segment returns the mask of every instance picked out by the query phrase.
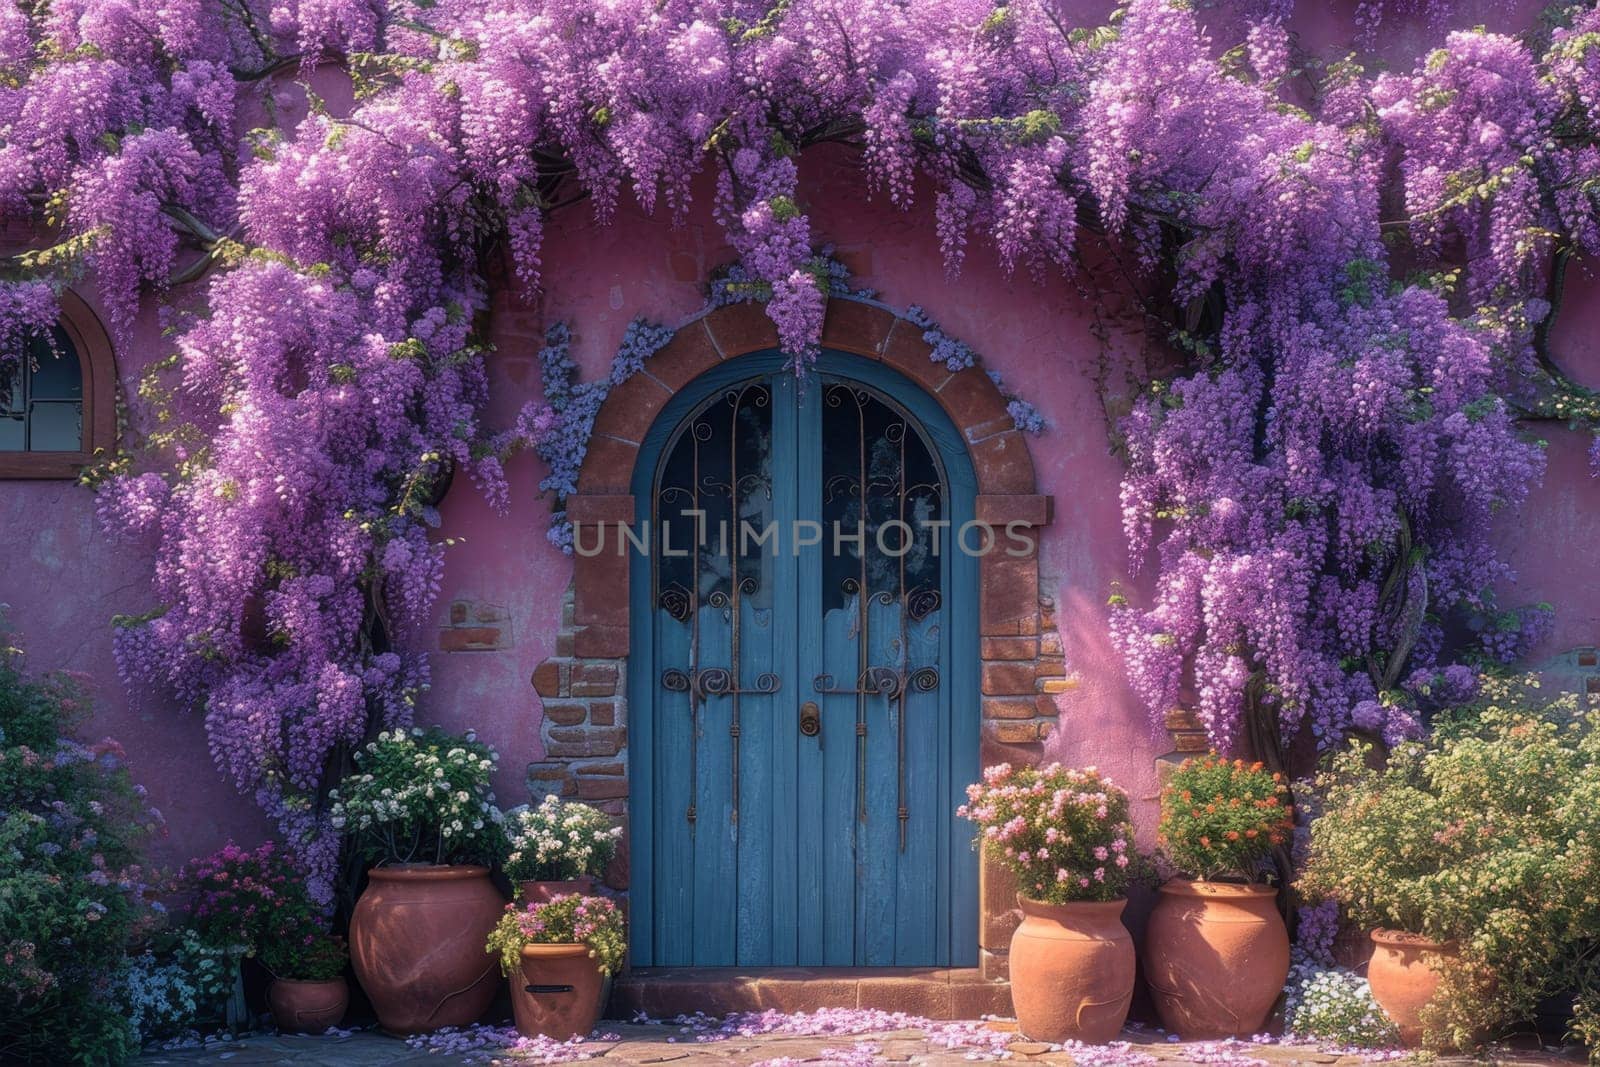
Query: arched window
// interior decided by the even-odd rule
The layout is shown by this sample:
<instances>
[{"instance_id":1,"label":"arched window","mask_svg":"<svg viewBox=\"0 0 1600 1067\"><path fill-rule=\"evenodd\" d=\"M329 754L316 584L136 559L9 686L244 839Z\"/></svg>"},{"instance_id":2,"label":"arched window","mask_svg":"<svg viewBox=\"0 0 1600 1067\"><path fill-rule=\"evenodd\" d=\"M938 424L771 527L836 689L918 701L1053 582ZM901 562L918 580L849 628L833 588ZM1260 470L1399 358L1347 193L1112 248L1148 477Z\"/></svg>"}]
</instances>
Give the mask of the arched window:
<instances>
[{"instance_id":1,"label":"arched window","mask_svg":"<svg viewBox=\"0 0 1600 1067\"><path fill-rule=\"evenodd\" d=\"M72 293L64 293L61 318L48 335L38 335L21 343L18 350L0 356L0 478L72 478L100 450L111 446L115 430L115 377L108 337L87 305Z\"/></svg>"}]
</instances>

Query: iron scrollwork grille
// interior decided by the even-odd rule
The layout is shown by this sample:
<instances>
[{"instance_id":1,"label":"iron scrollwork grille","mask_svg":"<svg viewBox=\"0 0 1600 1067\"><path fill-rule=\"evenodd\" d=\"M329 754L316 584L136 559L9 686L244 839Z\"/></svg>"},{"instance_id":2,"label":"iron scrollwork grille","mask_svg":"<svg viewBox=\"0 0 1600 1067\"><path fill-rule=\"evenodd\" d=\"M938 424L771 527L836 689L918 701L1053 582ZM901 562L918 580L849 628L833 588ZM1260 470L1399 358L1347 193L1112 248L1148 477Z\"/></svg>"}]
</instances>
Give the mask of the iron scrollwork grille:
<instances>
[{"instance_id":1,"label":"iron scrollwork grille","mask_svg":"<svg viewBox=\"0 0 1600 1067\"><path fill-rule=\"evenodd\" d=\"M942 606L942 566L937 547L914 558L905 541L895 546L897 552L873 554L870 546L882 546L882 530L890 521L917 538L929 536L928 519L942 513L946 481L938 455L903 408L874 391L852 383L832 382L825 387L824 403L855 429L854 471L825 472L824 506L856 516L859 535L856 570L837 584L843 598L855 601L857 668L854 686L841 687L827 672L814 676L813 687L818 694L855 698L857 820L867 822L868 698L880 697L892 707L895 726L897 811L899 850L905 851L910 810L907 800L906 715L908 693L927 693L940 686L938 667L911 665L910 624L922 622ZM888 642L893 663L871 664L873 604L894 608L899 632ZM921 533L909 523L918 518Z\"/></svg>"},{"instance_id":2,"label":"iron scrollwork grille","mask_svg":"<svg viewBox=\"0 0 1600 1067\"><path fill-rule=\"evenodd\" d=\"M730 699L731 820L739 821L741 696L775 694L782 685L778 674L763 671L746 687L740 674L743 604L761 589L761 558L743 555L740 523L746 502L771 499L770 464L758 453L770 447L771 387L759 380L728 388L700 406L669 443L657 473L652 512L652 593L657 608L690 628L688 666L665 668L659 680L664 691L688 694L690 707L689 760L689 802L684 813L692 831L698 818L699 750L703 707L710 698ZM729 666L702 664L702 607L725 614L730 630ZM671 515L696 516L686 537L681 522L675 536ZM745 450L756 447L755 470L740 470ZM721 516L718 538L708 538L708 514ZM677 570L687 558L687 574L663 573L664 566Z\"/></svg>"}]
</instances>

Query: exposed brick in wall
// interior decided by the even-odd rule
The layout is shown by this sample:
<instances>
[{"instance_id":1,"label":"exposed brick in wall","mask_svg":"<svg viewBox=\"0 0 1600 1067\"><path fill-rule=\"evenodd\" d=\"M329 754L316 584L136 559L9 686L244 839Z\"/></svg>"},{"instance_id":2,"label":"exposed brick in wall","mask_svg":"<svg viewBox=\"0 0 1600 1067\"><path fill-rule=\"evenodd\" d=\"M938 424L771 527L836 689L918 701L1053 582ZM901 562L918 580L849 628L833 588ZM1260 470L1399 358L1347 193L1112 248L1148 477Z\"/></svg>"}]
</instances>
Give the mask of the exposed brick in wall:
<instances>
[{"instance_id":1,"label":"exposed brick in wall","mask_svg":"<svg viewBox=\"0 0 1600 1067\"><path fill-rule=\"evenodd\" d=\"M514 646L513 632L509 610L505 606L459 599L450 604L438 636L438 649L448 653L459 652L502 651Z\"/></svg>"},{"instance_id":2,"label":"exposed brick in wall","mask_svg":"<svg viewBox=\"0 0 1600 1067\"><path fill-rule=\"evenodd\" d=\"M581 629L576 626L575 590L569 588L562 605L562 627L557 644L557 655L540 663L531 681L544 706L541 736L547 758L528 767L528 784L534 797L552 793L563 797L581 799L612 814L623 816L628 789L626 770L627 733L624 659L612 656L579 656Z\"/></svg>"}]
</instances>

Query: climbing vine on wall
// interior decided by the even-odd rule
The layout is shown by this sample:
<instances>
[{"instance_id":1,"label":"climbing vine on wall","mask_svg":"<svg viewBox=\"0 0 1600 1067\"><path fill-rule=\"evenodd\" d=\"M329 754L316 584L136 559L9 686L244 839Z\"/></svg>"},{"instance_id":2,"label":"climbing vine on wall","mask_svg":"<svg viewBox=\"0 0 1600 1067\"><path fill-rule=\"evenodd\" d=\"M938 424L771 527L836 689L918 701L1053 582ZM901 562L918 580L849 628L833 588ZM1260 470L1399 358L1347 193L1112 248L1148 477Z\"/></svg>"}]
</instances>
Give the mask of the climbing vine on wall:
<instances>
[{"instance_id":1,"label":"climbing vine on wall","mask_svg":"<svg viewBox=\"0 0 1600 1067\"><path fill-rule=\"evenodd\" d=\"M1120 429L1129 460L1122 499L1133 564L1154 567L1153 596L1122 603L1113 624L1136 690L1159 716L1187 685L1215 741L1232 743L1248 720L1261 738L1334 740L1360 716L1396 737L1419 729L1415 679L1436 677L1463 653L1446 639L1462 615L1499 619L1480 655L1515 655L1538 614L1500 609L1489 591L1510 573L1489 537L1490 521L1520 505L1543 460L1516 420L1565 385L1548 327L1567 260L1596 250L1600 18L1591 2L1559 5L1535 37L1453 31L1408 72L1369 73L1357 61L1292 69L1285 0L1255 6L1242 49L1213 40L1183 0L1133 0L1104 26L1070 26L1046 0L853 0L316 0L205 0L155 7L139 0L60 0L0 7L0 208L54 242L16 259L0 292L0 340L49 325L48 288L89 270L125 343L147 292L204 277L203 291L176 291L170 318L169 420L151 427L149 447L104 469L100 509L112 529L150 541L157 563L151 603L118 634L123 672L203 711L217 763L268 808L325 873L335 846L316 798L350 746L381 724L404 721L428 679L416 638L436 595L444 547L429 536L430 502L447 470L467 475L500 502L502 434L484 425L486 264L508 258L522 288L538 287L543 226L552 211L587 210L604 225L625 192L666 223L686 218L697 176L708 175L713 215L800 371L816 356L826 292L797 161L810 146L840 142L856 148L865 188L890 210L925 212L952 273L978 248L1033 273L1080 272L1086 246L1129 253L1133 290L1169 327L1182 364L1148 386ZM345 114L313 100L305 119L280 122L273 92L327 62L358 73L360 97ZM580 425L596 396L568 376L557 420Z\"/></svg>"},{"instance_id":2,"label":"climbing vine on wall","mask_svg":"<svg viewBox=\"0 0 1600 1067\"><path fill-rule=\"evenodd\" d=\"M566 515L566 499L577 491L578 479L592 437L594 421L610 390L644 369L648 359L672 340L675 330L636 317L626 329L605 379L582 383L571 353L572 334L568 323L556 323L547 332L539 358L543 399L524 406L513 431L500 439L496 454L524 445L530 446L550 470L538 487L552 496L553 510L548 539L566 555L573 552L573 527ZM766 303L771 297L771 287L751 277L741 264L733 264L712 280L706 305L699 314L737 302ZM905 318L924 329L924 336L933 349L929 357L954 371L979 365L978 355L962 342L944 333L920 308L911 307ZM854 286L846 268L825 247L807 265L825 293L837 299L874 300L874 291ZM1018 428L1030 434L1044 433L1048 423L1031 404L1008 391L995 371L989 373L1008 402L1008 410ZM803 373L801 363L790 364Z\"/></svg>"},{"instance_id":3,"label":"climbing vine on wall","mask_svg":"<svg viewBox=\"0 0 1600 1067\"><path fill-rule=\"evenodd\" d=\"M538 488L553 495L554 509L548 539L566 555L573 551L573 528L566 516L566 499L577 491L579 474L588 449L595 418L610 389L642 370L649 359L672 339L673 330L635 318L626 329L606 379L588 382L579 382L579 371L571 357L571 329L564 323L556 323L546 332L545 345L539 355L543 400L525 405L507 445L528 444L550 469Z\"/></svg>"}]
</instances>

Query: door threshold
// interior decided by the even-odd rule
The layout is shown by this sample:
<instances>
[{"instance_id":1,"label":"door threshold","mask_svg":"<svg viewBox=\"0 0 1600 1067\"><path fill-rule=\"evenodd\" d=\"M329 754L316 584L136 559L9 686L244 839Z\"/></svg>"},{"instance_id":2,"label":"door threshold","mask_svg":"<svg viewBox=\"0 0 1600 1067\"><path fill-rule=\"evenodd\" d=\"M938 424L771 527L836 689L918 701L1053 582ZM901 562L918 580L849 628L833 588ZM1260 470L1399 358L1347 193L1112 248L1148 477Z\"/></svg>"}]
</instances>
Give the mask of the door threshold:
<instances>
[{"instance_id":1,"label":"door threshold","mask_svg":"<svg viewBox=\"0 0 1600 1067\"><path fill-rule=\"evenodd\" d=\"M1010 983L983 979L978 968L734 967L652 967L630 969L616 979L610 1003L610 1016L625 1019L642 1012L655 1019L702 1012L708 1015L775 1010L785 1012L814 1011L823 1008L875 1009L941 1020L974 1019L987 1015L1011 1016Z\"/></svg>"}]
</instances>

